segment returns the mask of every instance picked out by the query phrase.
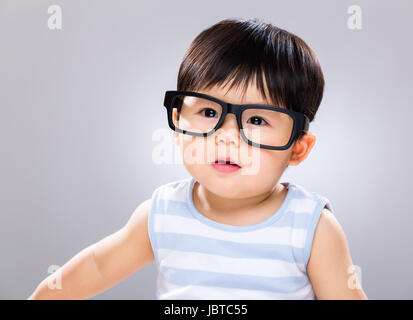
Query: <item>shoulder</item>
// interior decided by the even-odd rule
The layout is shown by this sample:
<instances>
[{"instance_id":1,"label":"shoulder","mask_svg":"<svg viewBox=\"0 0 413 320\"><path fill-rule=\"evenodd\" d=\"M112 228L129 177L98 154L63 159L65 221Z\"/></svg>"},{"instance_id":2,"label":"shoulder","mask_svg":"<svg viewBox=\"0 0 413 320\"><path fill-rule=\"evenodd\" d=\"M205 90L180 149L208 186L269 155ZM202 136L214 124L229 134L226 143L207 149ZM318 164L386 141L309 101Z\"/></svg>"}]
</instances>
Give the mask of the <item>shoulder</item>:
<instances>
[{"instance_id":1,"label":"shoulder","mask_svg":"<svg viewBox=\"0 0 413 320\"><path fill-rule=\"evenodd\" d=\"M193 177L188 177L190 178L184 178L177 180L172 181L164 184L158 187L155 191L161 189L176 190L180 190L184 188L190 184L194 179Z\"/></svg>"},{"instance_id":2,"label":"shoulder","mask_svg":"<svg viewBox=\"0 0 413 320\"><path fill-rule=\"evenodd\" d=\"M318 224L314 235L323 236L327 236L331 239L337 241L341 241L345 240L345 234L343 229L333 213L326 207L324 207L321 212Z\"/></svg>"},{"instance_id":3,"label":"shoulder","mask_svg":"<svg viewBox=\"0 0 413 320\"><path fill-rule=\"evenodd\" d=\"M310 277L313 281L318 279L322 273L328 274L328 270L331 270L332 266L343 262L343 259L348 261L349 255L349 251L345 234L341 226L330 210L324 207L321 212L315 231L310 255L307 266L307 271Z\"/></svg>"},{"instance_id":4,"label":"shoulder","mask_svg":"<svg viewBox=\"0 0 413 320\"><path fill-rule=\"evenodd\" d=\"M152 198L149 198L140 203L136 208L129 219L124 228L128 232L132 233L136 233L136 231L142 231L146 228L148 220L148 217L152 203Z\"/></svg>"},{"instance_id":5,"label":"shoulder","mask_svg":"<svg viewBox=\"0 0 413 320\"><path fill-rule=\"evenodd\" d=\"M184 192L185 188L191 180L191 178L186 178L162 184L153 190L151 197L145 200L138 205L123 228L124 232L130 235L131 237L144 236L149 240L149 236L148 225L150 213L153 206L159 208L159 200L179 200L184 197L185 193ZM149 245L149 241L147 242Z\"/></svg>"},{"instance_id":6,"label":"shoulder","mask_svg":"<svg viewBox=\"0 0 413 320\"><path fill-rule=\"evenodd\" d=\"M325 206L321 211L315 231L309 263L310 265L311 257L316 255L318 251L334 250L339 249L343 250L347 245L347 240L343 229L333 213Z\"/></svg>"},{"instance_id":7,"label":"shoulder","mask_svg":"<svg viewBox=\"0 0 413 320\"><path fill-rule=\"evenodd\" d=\"M177 180L163 184L158 187L153 191L152 196L153 201L155 206L159 206L158 200L177 201L181 202L186 200L186 194L188 190L189 185L195 180L191 177L192 178L186 178Z\"/></svg>"},{"instance_id":8,"label":"shoulder","mask_svg":"<svg viewBox=\"0 0 413 320\"><path fill-rule=\"evenodd\" d=\"M307 272L318 299L367 299L367 297L362 289L356 274L351 274L355 271L351 256L347 239L342 227L333 214L328 208L324 208L321 213L315 233L310 256L307 267ZM357 284L354 288L348 283L352 278Z\"/></svg>"}]
</instances>

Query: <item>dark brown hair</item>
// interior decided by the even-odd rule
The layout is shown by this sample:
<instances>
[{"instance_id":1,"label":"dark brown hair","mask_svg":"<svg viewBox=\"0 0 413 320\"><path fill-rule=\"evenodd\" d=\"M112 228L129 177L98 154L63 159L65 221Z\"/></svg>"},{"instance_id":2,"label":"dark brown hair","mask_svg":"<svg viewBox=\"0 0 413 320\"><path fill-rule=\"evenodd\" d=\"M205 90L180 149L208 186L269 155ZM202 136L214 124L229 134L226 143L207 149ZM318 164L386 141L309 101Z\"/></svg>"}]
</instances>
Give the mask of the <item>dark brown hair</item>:
<instances>
[{"instance_id":1,"label":"dark brown hair","mask_svg":"<svg viewBox=\"0 0 413 320\"><path fill-rule=\"evenodd\" d=\"M223 20L202 31L192 42L186 52L179 69L177 84L177 90L194 91L202 89L208 89L216 85L224 87L230 83L228 90L234 87L241 87L243 95L245 94L248 84L255 80L256 86L263 98L271 104L304 113L312 122L322 99L324 87L324 77L318 60L312 49L299 37L285 30L257 18L247 19L238 19L232 18ZM295 139L301 139L302 134Z\"/></svg>"}]
</instances>

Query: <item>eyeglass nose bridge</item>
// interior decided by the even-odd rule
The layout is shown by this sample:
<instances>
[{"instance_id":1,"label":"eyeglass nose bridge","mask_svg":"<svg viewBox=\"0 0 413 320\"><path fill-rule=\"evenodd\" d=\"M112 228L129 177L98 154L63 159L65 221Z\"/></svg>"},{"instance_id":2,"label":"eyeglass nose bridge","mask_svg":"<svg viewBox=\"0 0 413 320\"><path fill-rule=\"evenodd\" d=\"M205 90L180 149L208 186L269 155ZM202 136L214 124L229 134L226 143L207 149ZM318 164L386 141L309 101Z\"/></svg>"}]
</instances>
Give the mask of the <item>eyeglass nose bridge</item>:
<instances>
[{"instance_id":1,"label":"eyeglass nose bridge","mask_svg":"<svg viewBox=\"0 0 413 320\"><path fill-rule=\"evenodd\" d=\"M227 114L234 114L236 118L236 121L238 126L238 130L241 130L241 119L242 105L237 104L225 103L225 102L221 104L223 108L223 112L220 120L216 127L216 130L220 128L225 120Z\"/></svg>"},{"instance_id":2,"label":"eyeglass nose bridge","mask_svg":"<svg viewBox=\"0 0 413 320\"><path fill-rule=\"evenodd\" d=\"M238 117L241 113L241 108L240 108L242 105L233 104L229 103L225 103L225 106L224 111L226 111L226 114L231 113Z\"/></svg>"}]
</instances>

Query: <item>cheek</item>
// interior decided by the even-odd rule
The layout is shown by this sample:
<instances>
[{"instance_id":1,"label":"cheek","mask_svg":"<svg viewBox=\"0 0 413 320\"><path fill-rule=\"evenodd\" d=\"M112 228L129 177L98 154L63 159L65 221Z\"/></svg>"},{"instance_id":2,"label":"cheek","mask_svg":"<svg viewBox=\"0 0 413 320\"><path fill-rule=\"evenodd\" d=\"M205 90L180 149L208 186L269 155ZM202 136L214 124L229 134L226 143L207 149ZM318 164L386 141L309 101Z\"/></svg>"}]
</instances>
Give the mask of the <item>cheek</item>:
<instances>
[{"instance_id":1,"label":"cheek","mask_svg":"<svg viewBox=\"0 0 413 320\"><path fill-rule=\"evenodd\" d=\"M255 163L259 165L259 172L256 173L261 177L267 177L271 179L275 177L279 177L283 172L288 162L289 156L288 151L266 150L261 149L259 155L259 159L254 159Z\"/></svg>"},{"instance_id":2,"label":"cheek","mask_svg":"<svg viewBox=\"0 0 413 320\"><path fill-rule=\"evenodd\" d=\"M208 156L207 148L205 139L199 137L195 137L186 135L181 141L180 146L181 144L181 151L183 162L186 167L203 165L207 164L213 160L210 155Z\"/></svg>"},{"instance_id":3,"label":"cheek","mask_svg":"<svg viewBox=\"0 0 413 320\"><path fill-rule=\"evenodd\" d=\"M184 166L189 173L192 177L206 185L211 187L209 183L210 173L207 169L207 162L209 158L204 150L204 145L201 138L197 137L193 137L190 139L184 140L180 145L182 161ZM212 160L210 161L215 161L215 158Z\"/></svg>"}]
</instances>

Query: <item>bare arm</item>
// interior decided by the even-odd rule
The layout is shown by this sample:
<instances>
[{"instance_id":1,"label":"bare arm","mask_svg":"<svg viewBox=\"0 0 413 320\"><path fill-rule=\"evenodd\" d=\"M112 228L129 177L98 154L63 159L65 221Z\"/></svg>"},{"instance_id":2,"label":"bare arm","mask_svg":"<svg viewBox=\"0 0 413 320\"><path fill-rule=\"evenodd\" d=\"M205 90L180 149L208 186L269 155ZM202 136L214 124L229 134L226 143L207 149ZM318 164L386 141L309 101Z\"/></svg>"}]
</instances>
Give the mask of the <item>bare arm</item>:
<instances>
[{"instance_id":1,"label":"bare arm","mask_svg":"<svg viewBox=\"0 0 413 320\"><path fill-rule=\"evenodd\" d=\"M138 206L124 227L79 252L58 270L43 280L28 299L86 299L94 296L112 287L148 264L154 259L152 248L149 239L147 225L151 199L148 199ZM60 273L61 277L61 289L52 289L47 285Z\"/></svg>"},{"instance_id":2,"label":"bare arm","mask_svg":"<svg viewBox=\"0 0 413 320\"><path fill-rule=\"evenodd\" d=\"M307 268L308 274L318 300L328 299L329 300L343 300L347 299L362 300L367 300L368 298L364 292L356 275L352 270L353 265L345 235L339 223L331 212L327 209L323 209L316 230L313 241L310 257ZM358 289L356 283L360 284Z\"/></svg>"}]
</instances>

